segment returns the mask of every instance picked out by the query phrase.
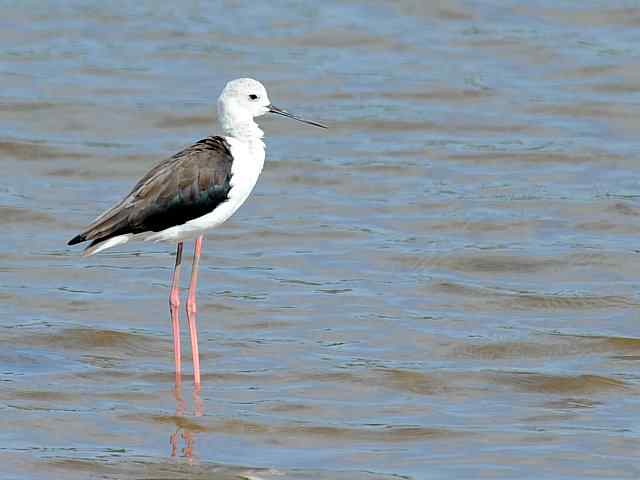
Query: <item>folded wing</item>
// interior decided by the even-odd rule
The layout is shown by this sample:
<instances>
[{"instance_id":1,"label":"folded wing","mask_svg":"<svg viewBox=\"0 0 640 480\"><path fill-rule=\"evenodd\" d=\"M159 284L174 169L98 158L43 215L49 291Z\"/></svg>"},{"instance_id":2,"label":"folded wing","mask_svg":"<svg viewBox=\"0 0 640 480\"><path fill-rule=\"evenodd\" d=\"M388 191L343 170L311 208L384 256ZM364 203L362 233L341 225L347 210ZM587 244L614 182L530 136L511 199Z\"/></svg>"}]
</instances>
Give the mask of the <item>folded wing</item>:
<instances>
[{"instance_id":1,"label":"folded wing","mask_svg":"<svg viewBox=\"0 0 640 480\"><path fill-rule=\"evenodd\" d=\"M121 235L160 231L181 224L209 213L222 203L227 201L231 187L231 167L233 160L229 145L222 137L207 137L157 165L145 175L122 201L101 215L81 233L67 243L71 245L91 240L90 248L95 245Z\"/></svg>"}]
</instances>

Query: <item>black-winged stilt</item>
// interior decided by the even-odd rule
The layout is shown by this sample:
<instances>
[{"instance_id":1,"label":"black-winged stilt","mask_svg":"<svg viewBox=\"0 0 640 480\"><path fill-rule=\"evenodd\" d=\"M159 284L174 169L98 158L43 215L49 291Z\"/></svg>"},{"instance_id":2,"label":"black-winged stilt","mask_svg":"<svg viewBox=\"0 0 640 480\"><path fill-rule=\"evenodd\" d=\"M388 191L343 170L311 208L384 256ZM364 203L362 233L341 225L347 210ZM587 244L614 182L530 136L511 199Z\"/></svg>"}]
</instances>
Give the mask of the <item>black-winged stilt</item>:
<instances>
[{"instance_id":1,"label":"black-winged stilt","mask_svg":"<svg viewBox=\"0 0 640 480\"><path fill-rule=\"evenodd\" d=\"M223 223L245 202L255 185L263 167L265 156L264 133L255 122L254 118L270 112L292 118L311 125L328 128L321 124L303 119L271 104L264 86L256 80L243 78L230 81L224 88L217 102L218 118L225 135L207 137L156 165L141 179L124 199L98 217L81 233L68 242L69 246L91 240L83 255L92 255L108 248L123 244L132 239L151 241L168 241L177 243L176 260L171 282L170 309L173 332L176 381L180 381L181 355L179 317L179 278L184 240L195 239L194 255L186 307L193 359L194 383L200 386L200 373L196 321L196 293L199 259L201 254L204 232Z\"/></svg>"}]
</instances>

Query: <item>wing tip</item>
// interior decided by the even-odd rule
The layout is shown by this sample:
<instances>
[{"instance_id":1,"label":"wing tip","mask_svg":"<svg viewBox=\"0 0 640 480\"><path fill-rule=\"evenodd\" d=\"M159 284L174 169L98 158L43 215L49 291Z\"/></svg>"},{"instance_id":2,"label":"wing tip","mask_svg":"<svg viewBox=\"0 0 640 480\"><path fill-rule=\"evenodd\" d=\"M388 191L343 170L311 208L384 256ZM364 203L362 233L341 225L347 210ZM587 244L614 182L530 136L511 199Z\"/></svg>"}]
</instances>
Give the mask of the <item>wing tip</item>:
<instances>
[{"instance_id":1,"label":"wing tip","mask_svg":"<svg viewBox=\"0 0 640 480\"><path fill-rule=\"evenodd\" d=\"M80 243L81 243L87 240L86 236L84 234L81 234L77 235L66 244L69 245L74 245Z\"/></svg>"}]
</instances>

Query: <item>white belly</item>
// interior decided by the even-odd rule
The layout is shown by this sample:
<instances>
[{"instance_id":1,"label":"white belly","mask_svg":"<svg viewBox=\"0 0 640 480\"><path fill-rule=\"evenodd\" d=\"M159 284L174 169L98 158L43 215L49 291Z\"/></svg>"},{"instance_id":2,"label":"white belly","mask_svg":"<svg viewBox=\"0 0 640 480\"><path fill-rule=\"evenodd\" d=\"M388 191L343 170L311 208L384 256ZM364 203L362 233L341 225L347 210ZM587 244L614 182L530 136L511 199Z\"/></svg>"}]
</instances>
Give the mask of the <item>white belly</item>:
<instances>
[{"instance_id":1,"label":"white belly","mask_svg":"<svg viewBox=\"0 0 640 480\"><path fill-rule=\"evenodd\" d=\"M168 228L162 231L153 233L145 236L145 240L154 241L181 241L196 238L205 231L221 224L231 217L247 199L254 187L263 168L265 156L264 143L259 139L255 139L250 142L242 142L232 137L224 137L228 143L234 160L231 169L230 189L227 200L219 205L212 211L200 217L190 220L184 224Z\"/></svg>"}]
</instances>

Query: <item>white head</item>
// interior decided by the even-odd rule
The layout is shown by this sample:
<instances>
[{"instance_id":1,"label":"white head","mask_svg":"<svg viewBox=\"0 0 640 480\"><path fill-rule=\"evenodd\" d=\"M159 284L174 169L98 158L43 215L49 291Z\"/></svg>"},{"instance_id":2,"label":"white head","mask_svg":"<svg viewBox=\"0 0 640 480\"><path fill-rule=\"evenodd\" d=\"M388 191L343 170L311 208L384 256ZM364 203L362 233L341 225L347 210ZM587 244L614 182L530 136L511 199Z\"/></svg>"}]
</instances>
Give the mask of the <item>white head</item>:
<instances>
[{"instance_id":1,"label":"white head","mask_svg":"<svg viewBox=\"0 0 640 480\"><path fill-rule=\"evenodd\" d=\"M264 86L256 80L249 78L240 78L227 83L220 96L217 103L218 117L224 131L231 136L240 137L256 137L260 138L264 135L253 119L266 113L274 113L293 118L302 122L321 127L328 128L323 125L300 118L272 105Z\"/></svg>"},{"instance_id":2,"label":"white head","mask_svg":"<svg viewBox=\"0 0 640 480\"><path fill-rule=\"evenodd\" d=\"M242 78L228 82L219 97L217 106L218 110L218 114L223 124L225 123L222 119L232 120L235 123L253 122L253 118L263 115L269 111L270 101L265 87L258 81L248 78Z\"/></svg>"}]
</instances>

